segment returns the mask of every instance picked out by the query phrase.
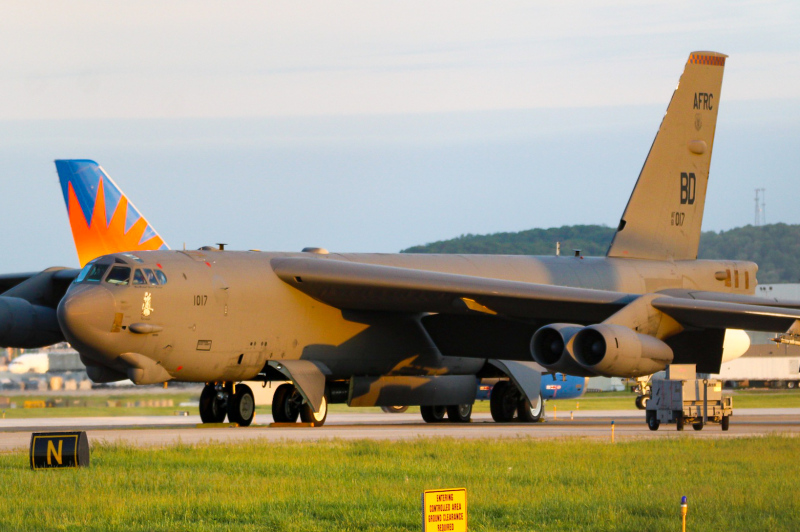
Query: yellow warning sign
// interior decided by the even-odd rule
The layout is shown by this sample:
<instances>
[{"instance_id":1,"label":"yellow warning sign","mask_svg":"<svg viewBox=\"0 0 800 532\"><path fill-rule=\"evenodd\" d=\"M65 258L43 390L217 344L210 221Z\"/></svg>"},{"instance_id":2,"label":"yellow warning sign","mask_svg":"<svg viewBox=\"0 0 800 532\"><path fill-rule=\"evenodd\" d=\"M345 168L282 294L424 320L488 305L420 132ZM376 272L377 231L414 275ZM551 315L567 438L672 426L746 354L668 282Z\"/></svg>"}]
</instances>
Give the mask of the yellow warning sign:
<instances>
[{"instance_id":1,"label":"yellow warning sign","mask_svg":"<svg viewBox=\"0 0 800 532\"><path fill-rule=\"evenodd\" d=\"M422 497L423 515L423 532L467 532L467 512L466 491L465 487L456 489L425 490Z\"/></svg>"}]
</instances>

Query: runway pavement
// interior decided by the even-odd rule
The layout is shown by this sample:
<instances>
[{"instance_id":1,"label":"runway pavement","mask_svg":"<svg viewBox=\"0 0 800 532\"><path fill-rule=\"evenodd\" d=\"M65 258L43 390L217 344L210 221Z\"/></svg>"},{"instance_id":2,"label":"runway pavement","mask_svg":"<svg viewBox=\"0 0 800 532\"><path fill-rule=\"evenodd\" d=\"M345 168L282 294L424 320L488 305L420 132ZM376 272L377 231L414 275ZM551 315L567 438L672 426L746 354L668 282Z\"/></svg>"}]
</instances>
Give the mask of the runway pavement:
<instances>
[{"instance_id":1,"label":"runway pavement","mask_svg":"<svg viewBox=\"0 0 800 532\"><path fill-rule=\"evenodd\" d=\"M166 416L0 419L0 452L28 449L32 432L67 430L86 430L91 443L108 442L125 443L139 447L155 447L178 444L192 444L206 442L231 442L253 440L280 441L315 441L337 439L403 440L432 437L447 437L460 439L503 438L550 438L579 437L610 440L612 419L617 442L632 439L690 437L694 438L729 437L775 434L800 435L800 408L785 409L740 409L735 411L729 431L723 432L719 425L708 424L701 432L688 427L682 432L677 431L675 425L664 425L657 431L650 431L644 421L644 412L632 410L616 411L581 411L571 421L568 414L553 419L552 414L544 423L494 423L489 414L474 414L472 422L464 424L452 423L424 424L417 412L400 414L364 413L330 413L324 426L315 428L305 427L277 428L267 426L272 420L270 415L259 415L253 426L245 428L198 428L199 416Z\"/></svg>"}]
</instances>

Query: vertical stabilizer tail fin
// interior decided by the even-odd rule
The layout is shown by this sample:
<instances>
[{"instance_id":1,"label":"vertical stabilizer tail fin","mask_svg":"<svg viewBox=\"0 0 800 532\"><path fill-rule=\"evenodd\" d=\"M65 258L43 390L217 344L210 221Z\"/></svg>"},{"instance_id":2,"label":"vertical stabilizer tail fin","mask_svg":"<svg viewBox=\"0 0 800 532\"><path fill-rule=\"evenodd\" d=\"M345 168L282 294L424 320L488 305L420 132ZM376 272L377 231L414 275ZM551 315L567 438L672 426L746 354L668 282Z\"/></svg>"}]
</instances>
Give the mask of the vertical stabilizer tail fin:
<instances>
[{"instance_id":1,"label":"vertical stabilizer tail fin","mask_svg":"<svg viewBox=\"0 0 800 532\"><path fill-rule=\"evenodd\" d=\"M168 249L163 240L114 182L96 162L89 160L56 160L55 162L81 267L94 258L105 254L130 251Z\"/></svg>"},{"instance_id":2,"label":"vertical stabilizer tail fin","mask_svg":"<svg viewBox=\"0 0 800 532\"><path fill-rule=\"evenodd\" d=\"M692 52L689 58L623 215L607 255L613 257L665 260L696 259L699 242L725 61L726 55L714 52Z\"/></svg>"}]
</instances>

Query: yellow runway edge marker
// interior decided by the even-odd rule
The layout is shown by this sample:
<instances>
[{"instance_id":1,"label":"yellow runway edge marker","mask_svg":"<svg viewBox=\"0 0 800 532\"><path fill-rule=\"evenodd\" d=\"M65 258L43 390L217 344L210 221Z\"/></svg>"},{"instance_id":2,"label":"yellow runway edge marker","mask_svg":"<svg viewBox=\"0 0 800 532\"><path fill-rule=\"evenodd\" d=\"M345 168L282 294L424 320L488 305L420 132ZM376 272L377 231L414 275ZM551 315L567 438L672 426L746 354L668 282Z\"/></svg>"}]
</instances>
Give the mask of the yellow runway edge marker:
<instances>
[{"instance_id":1,"label":"yellow runway edge marker","mask_svg":"<svg viewBox=\"0 0 800 532\"><path fill-rule=\"evenodd\" d=\"M688 510L687 501L687 497L683 496L681 500L681 506L682 528L682 532L686 532L686 518Z\"/></svg>"}]
</instances>

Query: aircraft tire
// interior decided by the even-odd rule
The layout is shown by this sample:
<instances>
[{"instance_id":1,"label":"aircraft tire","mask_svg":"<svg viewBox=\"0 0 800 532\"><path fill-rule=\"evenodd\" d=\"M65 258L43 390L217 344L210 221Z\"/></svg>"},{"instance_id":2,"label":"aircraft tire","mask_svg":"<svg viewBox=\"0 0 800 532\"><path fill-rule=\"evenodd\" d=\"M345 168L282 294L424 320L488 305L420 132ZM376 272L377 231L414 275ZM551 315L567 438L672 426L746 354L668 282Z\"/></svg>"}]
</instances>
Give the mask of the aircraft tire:
<instances>
[{"instance_id":1,"label":"aircraft tire","mask_svg":"<svg viewBox=\"0 0 800 532\"><path fill-rule=\"evenodd\" d=\"M447 417L450 422L459 423L469 423L470 421L473 405L471 404L463 404L459 405L451 405L446 407Z\"/></svg>"},{"instance_id":2,"label":"aircraft tire","mask_svg":"<svg viewBox=\"0 0 800 532\"><path fill-rule=\"evenodd\" d=\"M729 430L730 416L723 416L721 422L721 426L723 431L727 431Z\"/></svg>"},{"instance_id":3,"label":"aircraft tire","mask_svg":"<svg viewBox=\"0 0 800 532\"><path fill-rule=\"evenodd\" d=\"M539 395L537 407L533 407L530 401L524 397L520 403L518 409L520 421L527 422L537 422L541 420L544 412L544 401L540 393Z\"/></svg>"},{"instance_id":4,"label":"aircraft tire","mask_svg":"<svg viewBox=\"0 0 800 532\"><path fill-rule=\"evenodd\" d=\"M299 393L293 385L288 383L284 383L277 388L273 396L272 409L273 420L277 423L293 423L297 421L300 413L300 407L302 403L302 398Z\"/></svg>"},{"instance_id":5,"label":"aircraft tire","mask_svg":"<svg viewBox=\"0 0 800 532\"><path fill-rule=\"evenodd\" d=\"M327 394L323 394L322 400L319 412L315 413L310 404L303 404L300 409L300 413L301 421L305 423L312 423L315 427L322 426L325 422L328 411L328 407Z\"/></svg>"},{"instance_id":6,"label":"aircraft tire","mask_svg":"<svg viewBox=\"0 0 800 532\"><path fill-rule=\"evenodd\" d=\"M218 399L216 389L214 384L206 384L202 390L199 403L200 418L203 423L220 423L224 421L227 413L223 402Z\"/></svg>"},{"instance_id":7,"label":"aircraft tire","mask_svg":"<svg viewBox=\"0 0 800 532\"><path fill-rule=\"evenodd\" d=\"M386 413L405 413L408 409L408 405L396 405L394 406L381 406L381 410Z\"/></svg>"},{"instance_id":8,"label":"aircraft tire","mask_svg":"<svg viewBox=\"0 0 800 532\"><path fill-rule=\"evenodd\" d=\"M228 418L231 423L236 423L240 426L246 427L252 423L255 415L255 401L252 391L249 386L243 384L239 384L235 386L236 393L230 395L228 402Z\"/></svg>"},{"instance_id":9,"label":"aircraft tire","mask_svg":"<svg viewBox=\"0 0 800 532\"><path fill-rule=\"evenodd\" d=\"M647 411L646 415L646 419L648 427L651 431L656 431L659 429L660 423L656 415L655 411Z\"/></svg>"},{"instance_id":10,"label":"aircraft tire","mask_svg":"<svg viewBox=\"0 0 800 532\"><path fill-rule=\"evenodd\" d=\"M646 405L650 398L650 396L646 395L641 395L636 397L635 402L637 409L642 410L646 410Z\"/></svg>"},{"instance_id":11,"label":"aircraft tire","mask_svg":"<svg viewBox=\"0 0 800 532\"><path fill-rule=\"evenodd\" d=\"M508 422L512 421L517 411L519 401L517 397L518 393L515 385L508 381L500 381L493 387L490 399L490 409L492 417L495 422Z\"/></svg>"},{"instance_id":12,"label":"aircraft tire","mask_svg":"<svg viewBox=\"0 0 800 532\"><path fill-rule=\"evenodd\" d=\"M420 410L423 420L428 423L438 423L443 421L447 412L447 408L444 406L438 406L421 406Z\"/></svg>"}]
</instances>

